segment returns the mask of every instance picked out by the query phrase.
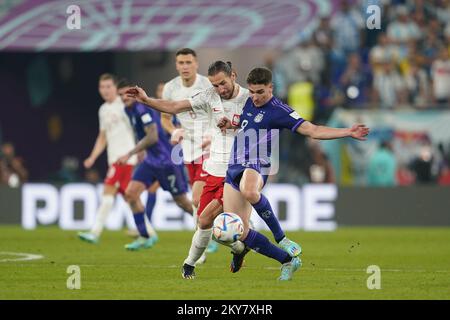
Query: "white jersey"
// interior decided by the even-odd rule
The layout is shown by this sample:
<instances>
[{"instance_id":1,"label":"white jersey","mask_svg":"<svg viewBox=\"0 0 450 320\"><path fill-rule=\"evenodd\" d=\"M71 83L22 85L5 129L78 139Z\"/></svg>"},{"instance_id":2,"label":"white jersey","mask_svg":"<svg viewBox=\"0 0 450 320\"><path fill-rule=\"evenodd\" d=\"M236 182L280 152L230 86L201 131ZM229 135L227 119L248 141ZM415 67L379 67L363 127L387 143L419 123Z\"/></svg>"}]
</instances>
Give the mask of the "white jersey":
<instances>
[{"instance_id":1,"label":"white jersey","mask_svg":"<svg viewBox=\"0 0 450 320\"><path fill-rule=\"evenodd\" d=\"M213 131L209 158L204 162L203 169L209 174L218 177L225 177L228 167L229 160L235 136L237 135L238 130L228 130L224 135L217 126L217 122L224 115L231 120L233 125L238 125L240 116L247 100L249 97L249 91L237 84L236 85L239 90L238 95L234 98L227 100L223 99L221 100L224 113L223 115L216 111L216 115L212 115L216 118L211 123L211 130ZM217 103L211 103L208 105L217 105ZM220 97L216 94L215 98Z\"/></svg>"},{"instance_id":2,"label":"white jersey","mask_svg":"<svg viewBox=\"0 0 450 320\"><path fill-rule=\"evenodd\" d=\"M204 108L200 108L180 113L176 115L179 120L184 131L184 136L181 144L183 152L183 157L186 162L191 162L201 157L204 153L202 149L203 135L210 126L210 115L208 110ZM180 76L173 79L164 85L162 96L163 99L176 101L188 99L197 93L208 88L212 88L212 85L207 77L197 74L196 79L193 85L189 87L185 87Z\"/></svg>"},{"instance_id":3,"label":"white jersey","mask_svg":"<svg viewBox=\"0 0 450 320\"><path fill-rule=\"evenodd\" d=\"M111 103L106 102L99 108L99 122L100 130L105 132L107 144L108 165L111 165L118 160L118 158L124 155L135 147L135 140L130 121L124 109L125 107L119 96ZM137 164L137 158L135 154L129 159L128 164L133 165Z\"/></svg>"}]
</instances>

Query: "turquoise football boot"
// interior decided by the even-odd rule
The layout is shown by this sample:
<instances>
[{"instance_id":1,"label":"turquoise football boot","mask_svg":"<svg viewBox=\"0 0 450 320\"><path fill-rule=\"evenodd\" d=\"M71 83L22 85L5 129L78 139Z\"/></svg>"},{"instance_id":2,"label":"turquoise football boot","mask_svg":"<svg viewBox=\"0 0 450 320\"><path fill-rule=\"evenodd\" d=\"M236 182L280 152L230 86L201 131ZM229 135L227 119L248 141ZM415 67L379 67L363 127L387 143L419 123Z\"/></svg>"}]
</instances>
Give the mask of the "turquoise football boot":
<instances>
[{"instance_id":1,"label":"turquoise football boot","mask_svg":"<svg viewBox=\"0 0 450 320\"><path fill-rule=\"evenodd\" d=\"M299 256L302 252L301 246L298 244L290 240L286 237L284 237L279 243L280 248L287 252L291 257L295 257Z\"/></svg>"},{"instance_id":2,"label":"turquoise football boot","mask_svg":"<svg viewBox=\"0 0 450 320\"><path fill-rule=\"evenodd\" d=\"M78 235L79 238L84 241L93 244L98 244L99 240L99 237L89 232L79 232Z\"/></svg>"},{"instance_id":3,"label":"turquoise football boot","mask_svg":"<svg viewBox=\"0 0 450 320\"><path fill-rule=\"evenodd\" d=\"M291 261L283 264L281 268L281 275L278 279L278 280L283 281L287 281L292 279L292 274L296 271L301 267L302 263L299 257L293 257Z\"/></svg>"},{"instance_id":4,"label":"turquoise football boot","mask_svg":"<svg viewBox=\"0 0 450 320\"><path fill-rule=\"evenodd\" d=\"M211 241L209 243L207 248L206 249L206 253L215 253L217 252L219 248L219 244L215 241L211 239Z\"/></svg>"},{"instance_id":5,"label":"turquoise football boot","mask_svg":"<svg viewBox=\"0 0 450 320\"><path fill-rule=\"evenodd\" d=\"M150 238L139 237L139 238L134 241L131 243L125 245L125 249L132 251L138 251L136 250L151 248L154 244L154 239Z\"/></svg>"},{"instance_id":6,"label":"turquoise football boot","mask_svg":"<svg viewBox=\"0 0 450 320\"><path fill-rule=\"evenodd\" d=\"M153 246L159 241L159 237L156 235L152 236L148 239L151 240L152 246Z\"/></svg>"}]
</instances>

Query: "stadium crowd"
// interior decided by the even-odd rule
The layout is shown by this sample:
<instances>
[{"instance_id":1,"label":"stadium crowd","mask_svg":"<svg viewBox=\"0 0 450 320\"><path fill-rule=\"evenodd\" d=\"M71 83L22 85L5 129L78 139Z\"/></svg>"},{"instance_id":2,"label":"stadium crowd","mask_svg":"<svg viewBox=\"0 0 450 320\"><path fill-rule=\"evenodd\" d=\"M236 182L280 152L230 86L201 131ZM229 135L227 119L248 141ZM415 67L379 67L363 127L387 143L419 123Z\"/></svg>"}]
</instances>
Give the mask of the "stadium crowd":
<instances>
[{"instance_id":1,"label":"stadium crowd","mask_svg":"<svg viewBox=\"0 0 450 320\"><path fill-rule=\"evenodd\" d=\"M271 55L266 56L266 65L274 70L274 79L275 94L286 101L301 114L317 123L325 124L335 109L340 108L348 109L393 110L403 109L422 110L444 110L450 108L450 0L385 0L375 1L363 0L357 1L341 0L339 11L332 16L321 16L313 32L300 32L298 46L277 56ZM406 166L399 166L390 145L383 142L373 155L367 168L366 185L408 185L416 183L432 183L449 184L450 152L450 143L426 147ZM287 134L282 137L285 153L280 156L286 168L280 172L280 180L297 183L312 182L333 182L334 175L327 174L332 169L319 145L316 151L303 139L291 139ZM377 3L381 9L381 28L370 29L366 26L367 6ZM318 160L317 153L323 154L322 160Z\"/></svg>"},{"instance_id":2,"label":"stadium crowd","mask_svg":"<svg viewBox=\"0 0 450 320\"><path fill-rule=\"evenodd\" d=\"M313 32L300 32L298 45L289 51L281 53L278 57L268 56L266 62L275 72L275 94L287 100L290 105L299 107L313 119L320 122L325 121L336 107L353 108L371 108L394 109L409 107L424 109L436 107L443 108L450 108L450 1L443 0L369 1L357 1L341 0L340 10L332 16L322 16ZM372 3L382 3L380 29L369 29L366 25L366 7Z\"/></svg>"},{"instance_id":3,"label":"stadium crowd","mask_svg":"<svg viewBox=\"0 0 450 320\"><path fill-rule=\"evenodd\" d=\"M326 124L330 117L337 108L365 110L395 110L399 109L426 110L450 110L450 0L340 0L340 9L331 16L325 15L318 17L315 27L307 32L301 31L297 46L287 51L267 54L265 63L274 73L274 94L284 100L304 117L318 124ZM390 144L382 141L367 163L367 174L366 185L408 185L416 183L438 183L444 185L450 185L450 141L441 141L439 145L424 146L414 159L408 165L399 164ZM301 184L309 182L324 183L340 183L334 168L319 144L313 141L283 133L280 142L280 171L276 181ZM6 144L2 147L3 153L0 159L0 184L16 186L28 180L28 174L23 159L16 157L13 144ZM61 182L86 181L96 183L101 181L99 172L94 168L82 172L79 158L72 156L61 157L59 170L49 175L49 180ZM367 29L367 6L377 4L381 9L381 23L379 29Z\"/></svg>"}]
</instances>

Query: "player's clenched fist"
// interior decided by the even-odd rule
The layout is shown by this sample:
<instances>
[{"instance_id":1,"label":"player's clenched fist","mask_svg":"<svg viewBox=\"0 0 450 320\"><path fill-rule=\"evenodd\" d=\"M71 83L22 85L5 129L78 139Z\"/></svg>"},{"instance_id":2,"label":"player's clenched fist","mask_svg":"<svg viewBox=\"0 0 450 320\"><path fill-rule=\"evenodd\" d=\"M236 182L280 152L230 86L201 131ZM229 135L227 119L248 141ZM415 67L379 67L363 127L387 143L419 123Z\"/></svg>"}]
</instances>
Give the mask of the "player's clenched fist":
<instances>
[{"instance_id":1,"label":"player's clenched fist","mask_svg":"<svg viewBox=\"0 0 450 320\"><path fill-rule=\"evenodd\" d=\"M84 163L83 163L85 168L88 169L92 167L95 161L93 158L89 157L90 158L85 159Z\"/></svg>"},{"instance_id":2,"label":"player's clenched fist","mask_svg":"<svg viewBox=\"0 0 450 320\"><path fill-rule=\"evenodd\" d=\"M222 132L226 132L227 129L231 129L233 127L231 121L226 117L222 117L217 124L217 125L221 130Z\"/></svg>"},{"instance_id":3,"label":"player's clenched fist","mask_svg":"<svg viewBox=\"0 0 450 320\"><path fill-rule=\"evenodd\" d=\"M123 165L127 164L128 160L129 160L131 156L128 152L128 154L122 156L115 162L119 165Z\"/></svg>"}]
</instances>

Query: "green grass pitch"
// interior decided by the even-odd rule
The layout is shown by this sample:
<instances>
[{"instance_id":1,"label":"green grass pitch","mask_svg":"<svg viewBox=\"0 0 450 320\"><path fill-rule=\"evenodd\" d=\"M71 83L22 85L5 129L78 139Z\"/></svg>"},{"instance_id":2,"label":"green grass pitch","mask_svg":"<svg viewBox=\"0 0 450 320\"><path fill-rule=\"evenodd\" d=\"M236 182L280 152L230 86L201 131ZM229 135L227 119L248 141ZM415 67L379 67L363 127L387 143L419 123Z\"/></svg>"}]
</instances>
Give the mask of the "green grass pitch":
<instances>
[{"instance_id":1,"label":"green grass pitch","mask_svg":"<svg viewBox=\"0 0 450 320\"><path fill-rule=\"evenodd\" d=\"M228 248L221 247L218 253L209 255L206 264L196 267L197 277L194 281L181 279L180 267L189 249L192 232L160 232L160 242L153 248L137 252L127 252L123 246L132 239L123 232L104 232L100 245L93 245L82 242L76 237L76 232L62 231L55 227L41 227L33 231L26 231L17 226L0 226L0 299L212 299L407 299L450 299L450 228L340 228L335 232L288 232L291 239L301 242L303 249L303 266L290 282L278 282L279 263L252 252L248 254L244 268L236 274L229 273L230 254ZM71 265L79 265L81 273L81 290L71 290L67 288L67 268ZM378 265L381 270L381 289L368 290L367 285L369 265ZM6 261L17 257L4 252L26 253L43 255L43 259L24 261Z\"/></svg>"}]
</instances>

